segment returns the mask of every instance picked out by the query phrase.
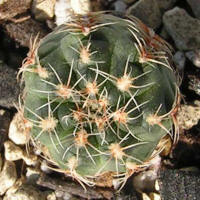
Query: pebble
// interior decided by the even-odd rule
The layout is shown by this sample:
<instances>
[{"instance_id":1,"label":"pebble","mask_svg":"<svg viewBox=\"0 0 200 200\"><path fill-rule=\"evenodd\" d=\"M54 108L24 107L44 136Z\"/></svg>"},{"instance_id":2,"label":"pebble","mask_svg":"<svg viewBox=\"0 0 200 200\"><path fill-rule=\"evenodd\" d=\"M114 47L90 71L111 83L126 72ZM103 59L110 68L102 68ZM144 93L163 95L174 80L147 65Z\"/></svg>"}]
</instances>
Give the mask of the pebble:
<instances>
[{"instance_id":1,"label":"pebble","mask_svg":"<svg viewBox=\"0 0 200 200\"><path fill-rule=\"evenodd\" d=\"M195 16L199 19L200 19L200 0L187 0L187 1L191 8Z\"/></svg>"},{"instance_id":2,"label":"pebble","mask_svg":"<svg viewBox=\"0 0 200 200\"><path fill-rule=\"evenodd\" d=\"M57 26L58 26L67 22L70 21L72 13L72 9L71 7L70 0L57 0L55 6L55 22Z\"/></svg>"},{"instance_id":3,"label":"pebble","mask_svg":"<svg viewBox=\"0 0 200 200\"><path fill-rule=\"evenodd\" d=\"M54 15L54 9L56 1L57 0L42 0L44 1L38 0L33 0L32 5L32 9L31 9L33 14L34 14L35 19L39 20L40 21L44 21L48 19L52 19Z\"/></svg>"},{"instance_id":4,"label":"pebble","mask_svg":"<svg viewBox=\"0 0 200 200\"><path fill-rule=\"evenodd\" d=\"M200 49L193 51L189 51L185 53L187 54L185 54L188 59L197 67L200 68Z\"/></svg>"},{"instance_id":5,"label":"pebble","mask_svg":"<svg viewBox=\"0 0 200 200\"><path fill-rule=\"evenodd\" d=\"M37 156L33 154L28 154L24 151L18 146L14 144L14 143L10 141L6 141L4 144L5 150L5 156L6 160L13 161L14 161L18 160L23 159L26 164L26 165L30 166L31 165L36 165L38 160Z\"/></svg>"},{"instance_id":6,"label":"pebble","mask_svg":"<svg viewBox=\"0 0 200 200\"><path fill-rule=\"evenodd\" d=\"M14 161L22 159L23 155L23 150L19 147L10 141L8 139L5 143L4 141L5 157L5 159L9 161Z\"/></svg>"},{"instance_id":7,"label":"pebble","mask_svg":"<svg viewBox=\"0 0 200 200\"><path fill-rule=\"evenodd\" d=\"M13 186L17 179L17 175L15 163L11 161L5 161L4 164L3 169L0 174L1 187L0 188L0 195L3 195L7 190Z\"/></svg>"},{"instance_id":8,"label":"pebble","mask_svg":"<svg viewBox=\"0 0 200 200\"><path fill-rule=\"evenodd\" d=\"M174 41L177 48L184 51L200 49L200 20L191 17L185 10L178 7L176 7L166 12L165 13L163 17L163 22L165 27L167 31Z\"/></svg>"},{"instance_id":9,"label":"pebble","mask_svg":"<svg viewBox=\"0 0 200 200\"><path fill-rule=\"evenodd\" d=\"M137 2L127 9L127 14L133 15L139 18L144 23L148 26L154 29L158 28L161 24L161 18L162 20L160 9L157 3L157 0L141 0Z\"/></svg>"},{"instance_id":10,"label":"pebble","mask_svg":"<svg viewBox=\"0 0 200 200\"><path fill-rule=\"evenodd\" d=\"M47 200L58 200L56 198L56 194L53 192L47 195Z\"/></svg>"},{"instance_id":11,"label":"pebble","mask_svg":"<svg viewBox=\"0 0 200 200\"><path fill-rule=\"evenodd\" d=\"M200 95L200 75L197 71L196 75L194 72L194 75L188 75L189 81L189 89L194 91L197 95Z\"/></svg>"},{"instance_id":12,"label":"pebble","mask_svg":"<svg viewBox=\"0 0 200 200\"><path fill-rule=\"evenodd\" d=\"M180 51L178 51L174 54L173 59L173 60L175 64L178 69L178 70L182 71L185 67L185 63L186 59L184 52Z\"/></svg>"},{"instance_id":13,"label":"pebble","mask_svg":"<svg viewBox=\"0 0 200 200\"><path fill-rule=\"evenodd\" d=\"M182 129L188 130L198 123L200 119L200 102L198 101L197 101L193 104L195 105L181 105L178 112L177 116L179 127Z\"/></svg>"},{"instance_id":14,"label":"pebble","mask_svg":"<svg viewBox=\"0 0 200 200\"><path fill-rule=\"evenodd\" d=\"M9 139L13 141L15 144L20 145L24 145L28 143L30 139L30 137L28 123L25 123L25 121L22 115L24 114L20 112L20 111L18 112L17 112L13 118L13 119L10 124L8 135Z\"/></svg>"}]
</instances>

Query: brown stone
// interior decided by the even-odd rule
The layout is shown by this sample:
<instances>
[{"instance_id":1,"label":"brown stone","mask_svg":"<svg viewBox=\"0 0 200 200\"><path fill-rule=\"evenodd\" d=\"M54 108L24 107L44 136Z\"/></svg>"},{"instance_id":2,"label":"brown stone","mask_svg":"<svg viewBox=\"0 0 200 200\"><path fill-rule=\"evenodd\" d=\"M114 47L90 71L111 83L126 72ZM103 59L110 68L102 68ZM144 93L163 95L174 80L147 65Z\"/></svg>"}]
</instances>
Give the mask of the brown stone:
<instances>
[{"instance_id":1,"label":"brown stone","mask_svg":"<svg viewBox=\"0 0 200 200\"><path fill-rule=\"evenodd\" d=\"M24 13L29 9L30 9L31 3L32 0L6 0L8 1L3 1L2 5L1 3L0 6L0 20L7 20L11 19L17 15Z\"/></svg>"},{"instance_id":2,"label":"brown stone","mask_svg":"<svg viewBox=\"0 0 200 200\"><path fill-rule=\"evenodd\" d=\"M19 42L21 46L29 47L30 40L32 37L32 39L36 38L36 37L39 32L39 38L43 38L48 32L44 27L43 24L40 23L32 19L28 19L20 23L16 23L12 22L4 24L3 25L7 32L9 36L15 40L15 41Z\"/></svg>"}]
</instances>

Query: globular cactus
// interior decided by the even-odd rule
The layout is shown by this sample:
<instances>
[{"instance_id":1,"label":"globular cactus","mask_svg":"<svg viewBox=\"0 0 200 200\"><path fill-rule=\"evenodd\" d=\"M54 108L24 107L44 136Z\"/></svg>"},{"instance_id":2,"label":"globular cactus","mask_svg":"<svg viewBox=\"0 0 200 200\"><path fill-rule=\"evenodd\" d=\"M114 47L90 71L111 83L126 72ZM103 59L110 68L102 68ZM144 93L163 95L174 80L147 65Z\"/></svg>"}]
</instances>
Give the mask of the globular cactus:
<instances>
[{"instance_id":1,"label":"globular cactus","mask_svg":"<svg viewBox=\"0 0 200 200\"><path fill-rule=\"evenodd\" d=\"M61 26L41 40L39 44L33 42L31 54L25 61L20 71L23 72L23 78L25 82L24 101L25 118L32 123L31 134L35 145L46 147L45 155L57 166L59 171L63 172L73 177L81 184L93 185L97 184L97 178L107 174L122 183L132 174L149 166L153 157L159 153L165 147L165 142L158 146L159 141L169 134L173 140L178 130L175 117L179 95L175 73L171 65L171 50L167 43L156 35L136 18L121 18L103 13L91 13L85 16L75 15L72 21Z\"/></svg>"}]
</instances>

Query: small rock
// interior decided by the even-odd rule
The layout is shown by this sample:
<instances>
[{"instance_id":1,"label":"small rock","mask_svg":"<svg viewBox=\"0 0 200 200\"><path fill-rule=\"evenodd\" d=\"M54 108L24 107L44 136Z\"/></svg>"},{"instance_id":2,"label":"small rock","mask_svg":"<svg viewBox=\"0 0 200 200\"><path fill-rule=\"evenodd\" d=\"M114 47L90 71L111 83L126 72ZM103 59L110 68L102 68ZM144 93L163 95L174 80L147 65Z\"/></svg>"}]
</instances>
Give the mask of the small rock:
<instances>
[{"instance_id":1,"label":"small rock","mask_svg":"<svg viewBox=\"0 0 200 200\"><path fill-rule=\"evenodd\" d=\"M114 2L114 7L115 11L125 13L127 5L122 1L120 0L116 0L118 1Z\"/></svg>"},{"instance_id":2,"label":"small rock","mask_svg":"<svg viewBox=\"0 0 200 200\"><path fill-rule=\"evenodd\" d=\"M33 0L32 7L32 11L35 17L35 19L42 21L44 21L48 19L52 19L54 15L54 9L56 1L57 0Z\"/></svg>"},{"instance_id":3,"label":"small rock","mask_svg":"<svg viewBox=\"0 0 200 200\"><path fill-rule=\"evenodd\" d=\"M7 190L13 186L16 181L17 177L16 166L15 168L15 163L11 161L5 161L3 168L3 169L0 174L1 185L0 190L0 195L3 195Z\"/></svg>"},{"instance_id":4,"label":"small rock","mask_svg":"<svg viewBox=\"0 0 200 200\"><path fill-rule=\"evenodd\" d=\"M161 11L163 13L167 10L171 9L176 2L178 0L156 0Z\"/></svg>"},{"instance_id":5,"label":"small rock","mask_svg":"<svg viewBox=\"0 0 200 200\"><path fill-rule=\"evenodd\" d=\"M55 22L57 26L58 26L67 22L70 21L71 17L72 11L70 0L57 0L55 6L55 16L56 18Z\"/></svg>"},{"instance_id":6,"label":"small rock","mask_svg":"<svg viewBox=\"0 0 200 200\"><path fill-rule=\"evenodd\" d=\"M18 83L17 82L16 78L17 72L11 68L9 68L6 64L2 63L0 63L0 75L1 73L0 80L0 106L8 108L10 108L14 106L15 103L16 105L18 101L18 97L20 92L20 88Z\"/></svg>"},{"instance_id":7,"label":"small rock","mask_svg":"<svg viewBox=\"0 0 200 200\"><path fill-rule=\"evenodd\" d=\"M14 161L18 160L23 159L26 164L29 165L36 165L37 161L38 160L36 155L34 155L30 154L30 155L25 152L23 152L23 150L21 148L10 141L6 141L4 144L5 150L5 156L6 160L13 161Z\"/></svg>"},{"instance_id":8,"label":"small rock","mask_svg":"<svg viewBox=\"0 0 200 200\"><path fill-rule=\"evenodd\" d=\"M30 9L31 3L32 0L8 0L1 2L0 0L0 20L7 20L11 19L17 15L24 13L29 9Z\"/></svg>"},{"instance_id":9,"label":"small rock","mask_svg":"<svg viewBox=\"0 0 200 200\"><path fill-rule=\"evenodd\" d=\"M195 16L199 19L200 19L200 0L187 0L187 1L191 8Z\"/></svg>"},{"instance_id":10,"label":"small rock","mask_svg":"<svg viewBox=\"0 0 200 200\"><path fill-rule=\"evenodd\" d=\"M199 74L192 75L188 75L189 81L189 89L194 91L197 95L200 95L200 74L198 73Z\"/></svg>"},{"instance_id":11,"label":"small rock","mask_svg":"<svg viewBox=\"0 0 200 200\"><path fill-rule=\"evenodd\" d=\"M39 39L43 38L48 32L47 31L42 24L32 19L29 19L20 23L9 23L3 24L3 26L7 32L7 34L22 46L27 47L29 47L30 42L30 38L36 38L39 32Z\"/></svg>"},{"instance_id":12,"label":"small rock","mask_svg":"<svg viewBox=\"0 0 200 200\"><path fill-rule=\"evenodd\" d=\"M198 122L200 118L200 102L199 103L198 101L194 103L197 105L181 105L179 109L177 117L179 126L182 130L183 129L188 130L198 123Z\"/></svg>"},{"instance_id":13,"label":"small rock","mask_svg":"<svg viewBox=\"0 0 200 200\"><path fill-rule=\"evenodd\" d=\"M191 50L200 49L200 20L198 20L189 16L187 12L183 9L176 7L166 12L165 13L163 17L163 22L166 29L169 34L173 39L177 48L180 50Z\"/></svg>"},{"instance_id":14,"label":"small rock","mask_svg":"<svg viewBox=\"0 0 200 200\"><path fill-rule=\"evenodd\" d=\"M184 52L180 51L178 51L174 54L173 59L173 60L177 68L182 71L183 70L185 66L185 62L186 60Z\"/></svg>"},{"instance_id":15,"label":"small rock","mask_svg":"<svg viewBox=\"0 0 200 200\"><path fill-rule=\"evenodd\" d=\"M84 15L91 11L91 5L90 0L71 0L71 6L73 10L73 11L75 14L79 14Z\"/></svg>"},{"instance_id":16,"label":"small rock","mask_svg":"<svg viewBox=\"0 0 200 200\"><path fill-rule=\"evenodd\" d=\"M5 156L6 160L10 161L14 161L19 160L23 157L23 152L21 148L15 145L15 144L8 140L9 141L4 142L5 154Z\"/></svg>"},{"instance_id":17,"label":"small rock","mask_svg":"<svg viewBox=\"0 0 200 200\"><path fill-rule=\"evenodd\" d=\"M133 15L137 17L141 20L148 26L154 29L159 27L161 23L161 14L160 9L157 3L157 0L140 0L134 4L127 10L127 14L129 14Z\"/></svg>"},{"instance_id":18,"label":"small rock","mask_svg":"<svg viewBox=\"0 0 200 200\"><path fill-rule=\"evenodd\" d=\"M10 124L8 136L10 140L12 140L15 144L19 145L23 145L28 143L30 139L30 130L31 124L23 117L23 113L19 111L19 112L16 113L13 119Z\"/></svg>"},{"instance_id":19,"label":"small rock","mask_svg":"<svg viewBox=\"0 0 200 200\"><path fill-rule=\"evenodd\" d=\"M26 184L22 184L15 192L6 194L6 195L3 200L19 200L17 199L22 200L46 200L46 194L43 192L42 192L37 188L31 185Z\"/></svg>"},{"instance_id":20,"label":"small rock","mask_svg":"<svg viewBox=\"0 0 200 200\"><path fill-rule=\"evenodd\" d=\"M192 62L195 66L200 68L200 49L198 49L198 50L186 52L186 56L191 62L192 60Z\"/></svg>"}]
</instances>

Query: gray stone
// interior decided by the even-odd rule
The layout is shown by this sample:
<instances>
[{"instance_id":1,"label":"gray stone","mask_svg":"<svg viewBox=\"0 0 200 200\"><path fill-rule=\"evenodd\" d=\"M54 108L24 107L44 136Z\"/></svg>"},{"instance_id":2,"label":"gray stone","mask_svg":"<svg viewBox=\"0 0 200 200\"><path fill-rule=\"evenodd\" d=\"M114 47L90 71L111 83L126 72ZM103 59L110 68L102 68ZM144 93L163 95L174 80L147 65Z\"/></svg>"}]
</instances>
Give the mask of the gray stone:
<instances>
[{"instance_id":1,"label":"gray stone","mask_svg":"<svg viewBox=\"0 0 200 200\"><path fill-rule=\"evenodd\" d=\"M10 141L8 139L5 143L4 141L5 156L6 160L10 161L14 161L22 159L23 155L23 152L21 148Z\"/></svg>"},{"instance_id":2,"label":"gray stone","mask_svg":"<svg viewBox=\"0 0 200 200\"><path fill-rule=\"evenodd\" d=\"M156 0L159 7L162 13L163 13L167 10L171 9L176 2L178 0Z\"/></svg>"},{"instance_id":3,"label":"gray stone","mask_svg":"<svg viewBox=\"0 0 200 200\"><path fill-rule=\"evenodd\" d=\"M148 26L154 29L159 27L161 23L161 14L160 9L157 3L157 0L141 0L133 4L127 11L128 16L129 14L133 15L137 17L141 20Z\"/></svg>"},{"instance_id":4,"label":"gray stone","mask_svg":"<svg viewBox=\"0 0 200 200\"><path fill-rule=\"evenodd\" d=\"M183 70L185 66L185 62L186 60L184 52L180 51L178 51L174 54L173 59L173 60L176 66L179 70Z\"/></svg>"},{"instance_id":5,"label":"gray stone","mask_svg":"<svg viewBox=\"0 0 200 200\"><path fill-rule=\"evenodd\" d=\"M186 56L195 66L200 68L200 49L194 51L190 51L186 52Z\"/></svg>"},{"instance_id":6,"label":"gray stone","mask_svg":"<svg viewBox=\"0 0 200 200\"><path fill-rule=\"evenodd\" d=\"M117 0L114 4L115 11L116 11L120 12L125 13L127 5L122 1L121 0Z\"/></svg>"},{"instance_id":7,"label":"gray stone","mask_svg":"<svg viewBox=\"0 0 200 200\"><path fill-rule=\"evenodd\" d=\"M200 95L200 75L197 71L197 73L195 73L192 75L188 75L189 83L189 89L194 91L197 95Z\"/></svg>"},{"instance_id":8,"label":"gray stone","mask_svg":"<svg viewBox=\"0 0 200 200\"><path fill-rule=\"evenodd\" d=\"M173 39L177 48L180 50L191 50L200 49L200 20L198 20L189 16L187 12L183 9L176 7L166 12L165 13L163 17L163 22L166 29L169 34Z\"/></svg>"},{"instance_id":9,"label":"gray stone","mask_svg":"<svg viewBox=\"0 0 200 200\"><path fill-rule=\"evenodd\" d=\"M12 142L8 140L4 143L5 155L6 160L13 161L14 161L18 160L23 159L27 166L28 165L36 165L38 160L37 156L33 154L29 154L25 151L23 151L20 147L16 145Z\"/></svg>"},{"instance_id":10,"label":"gray stone","mask_svg":"<svg viewBox=\"0 0 200 200\"><path fill-rule=\"evenodd\" d=\"M200 19L200 0L187 0L187 1L191 8L195 16L199 19Z\"/></svg>"},{"instance_id":11,"label":"gray stone","mask_svg":"<svg viewBox=\"0 0 200 200\"><path fill-rule=\"evenodd\" d=\"M18 83L17 82L16 78L17 72L11 68L9 68L6 64L2 63L0 63L0 75L1 73L0 80L0 106L8 108L10 108L14 106L15 103L16 105L18 101L18 97L20 92L20 88Z\"/></svg>"},{"instance_id":12,"label":"gray stone","mask_svg":"<svg viewBox=\"0 0 200 200\"><path fill-rule=\"evenodd\" d=\"M7 190L13 186L16 181L17 177L17 174L16 170L15 163L10 161L5 161L3 168L3 169L0 174L0 195L3 195Z\"/></svg>"}]
</instances>

